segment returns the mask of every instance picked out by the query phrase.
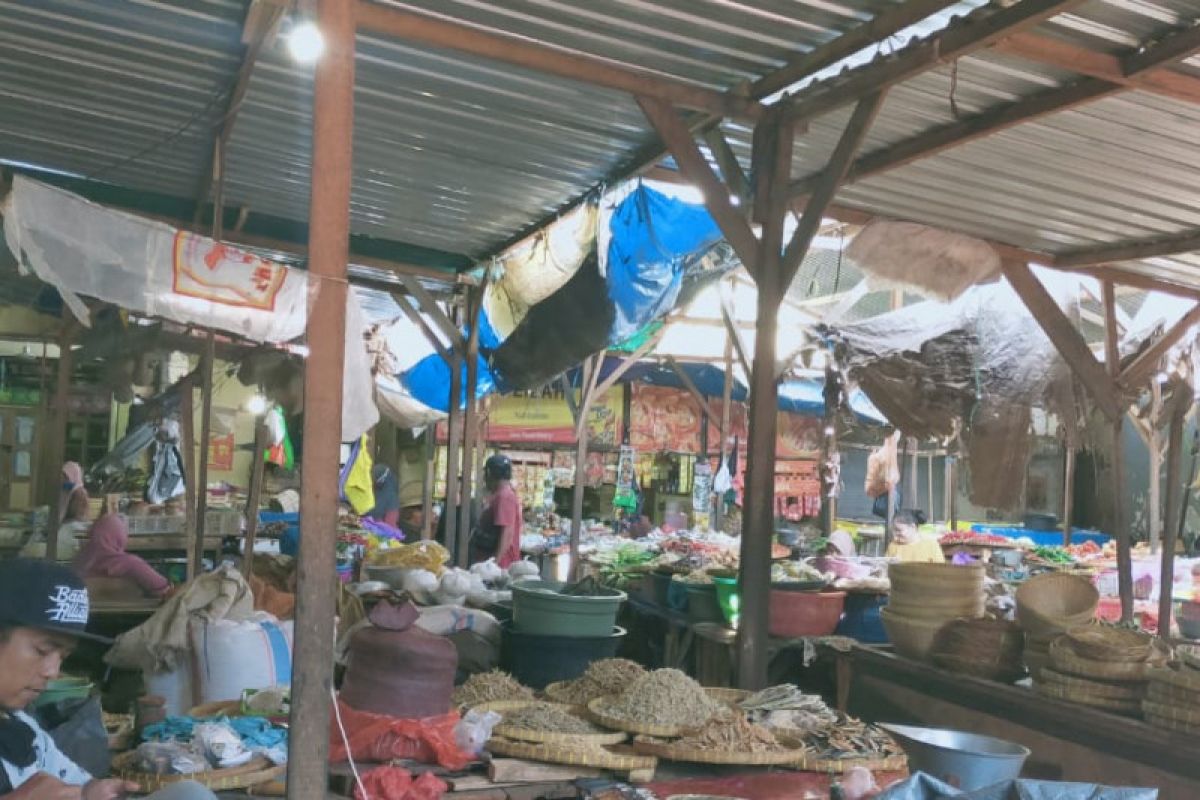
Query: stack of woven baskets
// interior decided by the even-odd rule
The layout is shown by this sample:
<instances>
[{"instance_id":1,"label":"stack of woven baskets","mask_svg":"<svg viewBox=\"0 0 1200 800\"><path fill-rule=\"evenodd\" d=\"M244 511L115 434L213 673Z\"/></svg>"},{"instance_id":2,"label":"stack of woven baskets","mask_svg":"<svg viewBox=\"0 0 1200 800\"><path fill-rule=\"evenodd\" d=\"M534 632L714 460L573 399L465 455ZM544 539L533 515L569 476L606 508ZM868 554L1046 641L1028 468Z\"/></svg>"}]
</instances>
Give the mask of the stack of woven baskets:
<instances>
[{"instance_id":1,"label":"stack of woven baskets","mask_svg":"<svg viewBox=\"0 0 1200 800\"><path fill-rule=\"evenodd\" d=\"M1093 621L1100 594L1090 581L1078 576L1061 573L1048 573L1028 579L1016 591L1017 621L1025 633L1025 662L1031 675L1036 678L1039 671L1049 663L1049 649L1052 641L1067 631Z\"/></svg>"},{"instance_id":2,"label":"stack of woven baskets","mask_svg":"<svg viewBox=\"0 0 1200 800\"><path fill-rule=\"evenodd\" d=\"M977 618L983 615L985 599L983 589L985 573L983 565L959 565L924 563L896 563L889 566L891 594L888 606L882 609L881 617L889 638L900 655L919 660L927 660L937 634L947 622L961 618Z\"/></svg>"},{"instance_id":3,"label":"stack of woven baskets","mask_svg":"<svg viewBox=\"0 0 1200 800\"><path fill-rule=\"evenodd\" d=\"M1147 693L1147 681L1156 664L1162 663L1163 657L1150 635L1138 631L1093 624L1072 629L1054 640L1049 647L1049 661L1034 678L1037 691L1044 695L1114 712L1139 716Z\"/></svg>"},{"instance_id":4,"label":"stack of woven baskets","mask_svg":"<svg viewBox=\"0 0 1200 800\"><path fill-rule=\"evenodd\" d=\"M1200 735L1200 651L1192 645L1178 648L1179 661L1173 669L1155 668L1148 671L1149 682L1143 709L1145 720L1155 726L1190 735Z\"/></svg>"},{"instance_id":5,"label":"stack of woven baskets","mask_svg":"<svg viewBox=\"0 0 1200 800\"><path fill-rule=\"evenodd\" d=\"M946 623L936 635L931 650L932 661L944 669L981 678L1011 683L1022 678L1025 672L1022 661L1023 633L1014 622L988 619L958 619Z\"/></svg>"}]
</instances>

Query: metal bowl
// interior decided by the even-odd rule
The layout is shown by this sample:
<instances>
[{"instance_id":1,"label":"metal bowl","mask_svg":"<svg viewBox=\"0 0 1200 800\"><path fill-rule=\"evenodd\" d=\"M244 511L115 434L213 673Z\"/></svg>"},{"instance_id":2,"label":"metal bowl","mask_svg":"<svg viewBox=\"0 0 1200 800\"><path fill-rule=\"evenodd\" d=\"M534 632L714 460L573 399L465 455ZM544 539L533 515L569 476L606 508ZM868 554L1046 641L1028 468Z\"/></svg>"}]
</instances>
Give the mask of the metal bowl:
<instances>
[{"instance_id":1,"label":"metal bowl","mask_svg":"<svg viewBox=\"0 0 1200 800\"><path fill-rule=\"evenodd\" d=\"M910 772L923 771L959 789L970 791L1017 778L1031 751L1022 745L992 737L952 730L882 723L878 726L890 733L908 755Z\"/></svg>"}]
</instances>

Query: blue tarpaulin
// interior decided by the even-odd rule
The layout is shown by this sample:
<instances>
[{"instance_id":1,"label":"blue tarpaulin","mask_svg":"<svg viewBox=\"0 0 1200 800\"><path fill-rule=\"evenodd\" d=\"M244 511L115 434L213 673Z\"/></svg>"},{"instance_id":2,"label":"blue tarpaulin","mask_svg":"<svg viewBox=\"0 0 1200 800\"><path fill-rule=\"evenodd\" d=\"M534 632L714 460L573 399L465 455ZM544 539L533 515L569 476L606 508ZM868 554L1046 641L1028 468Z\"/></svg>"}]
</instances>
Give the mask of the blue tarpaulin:
<instances>
[{"instance_id":1,"label":"blue tarpaulin","mask_svg":"<svg viewBox=\"0 0 1200 800\"><path fill-rule=\"evenodd\" d=\"M430 346L431 352L402 375L402 381L415 399L435 409L445 412L449 412L450 365ZM481 354L478 358L476 397L481 398L495 391L495 380L484 354L500 345L499 338L489 321L485 312L481 312L479 341ZM462 367L462 387L459 400L460 408L466 405L466 363ZM465 328L461 331L464 338L469 337L469 330Z\"/></svg>"},{"instance_id":2,"label":"blue tarpaulin","mask_svg":"<svg viewBox=\"0 0 1200 800\"><path fill-rule=\"evenodd\" d=\"M617 206L611 217L606 276L609 298L617 312L608 341L614 345L634 335L648 323L673 309L679 294L686 266L690 258L703 252L721 240L722 234L704 206L680 202L641 184Z\"/></svg>"},{"instance_id":3,"label":"blue tarpaulin","mask_svg":"<svg viewBox=\"0 0 1200 800\"><path fill-rule=\"evenodd\" d=\"M786 381L781 384L779 390L779 410L815 416L824 416L824 381L815 379ZM849 407L860 422L882 425L887 424L887 420L862 391L857 389L850 393Z\"/></svg>"}]
</instances>

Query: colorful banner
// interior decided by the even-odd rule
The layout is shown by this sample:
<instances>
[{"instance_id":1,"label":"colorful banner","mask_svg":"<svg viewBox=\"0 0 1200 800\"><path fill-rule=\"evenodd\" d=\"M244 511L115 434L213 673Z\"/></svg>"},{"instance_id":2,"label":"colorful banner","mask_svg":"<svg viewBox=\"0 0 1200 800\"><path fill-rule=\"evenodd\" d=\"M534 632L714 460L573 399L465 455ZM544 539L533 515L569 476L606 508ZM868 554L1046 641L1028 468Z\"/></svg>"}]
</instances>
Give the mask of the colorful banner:
<instances>
[{"instance_id":1,"label":"colorful banner","mask_svg":"<svg viewBox=\"0 0 1200 800\"><path fill-rule=\"evenodd\" d=\"M551 397L504 396L494 398L488 418L487 441L501 444L536 444L575 445L574 421L565 399L560 396ZM594 400L589 410L587 424L589 444L593 446L617 446L620 442L622 429L623 391L618 385ZM440 436L445 426L439 426Z\"/></svg>"},{"instance_id":2,"label":"colorful banner","mask_svg":"<svg viewBox=\"0 0 1200 800\"><path fill-rule=\"evenodd\" d=\"M212 469L220 471L228 471L233 470L235 450L235 441L233 433L210 436L209 445L209 465Z\"/></svg>"},{"instance_id":3,"label":"colorful banner","mask_svg":"<svg viewBox=\"0 0 1200 800\"><path fill-rule=\"evenodd\" d=\"M695 401L685 390L634 383L632 387L630 430L630 446L641 452L663 452L700 453L702 415Z\"/></svg>"},{"instance_id":4,"label":"colorful banner","mask_svg":"<svg viewBox=\"0 0 1200 800\"><path fill-rule=\"evenodd\" d=\"M820 459L821 437L823 421L819 418L788 412L779 412L777 419L777 433L776 456L780 459Z\"/></svg>"},{"instance_id":5,"label":"colorful banner","mask_svg":"<svg viewBox=\"0 0 1200 800\"><path fill-rule=\"evenodd\" d=\"M717 424L723 419L722 399L709 397L707 402L709 411L707 439L709 454L720 454L721 448L720 433ZM729 430L725 433L731 440L736 437L742 444L748 440L748 415L746 403L731 401Z\"/></svg>"}]
</instances>

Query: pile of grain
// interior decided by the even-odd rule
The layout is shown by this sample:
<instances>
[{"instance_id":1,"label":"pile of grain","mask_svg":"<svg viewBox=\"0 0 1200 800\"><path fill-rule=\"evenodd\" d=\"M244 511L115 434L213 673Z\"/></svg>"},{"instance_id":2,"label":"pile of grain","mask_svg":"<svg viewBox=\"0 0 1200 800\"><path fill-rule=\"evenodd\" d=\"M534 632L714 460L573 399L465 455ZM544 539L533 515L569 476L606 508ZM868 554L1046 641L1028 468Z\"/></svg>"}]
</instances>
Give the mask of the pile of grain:
<instances>
[{"instance_id":1,"label":"pile of grain","mask_svg":"<svg viewBox=\"0 0 1200 800\"><path fill-rule=\"evenodd\" d=\"M560 685L554 698L577 705L585 705L594 698L619 694L627 688L635 681L646 674L646 670L635 662L625 659L605 659L592 663L580 678Z\"/></svg>"},{"instance_id":2,"label":"pile of grain","mask_svg":"<svg viewBox=\"0 0 1200 800\"><path fill-rule=\"evenodd\" d=\"M456 706L469 708L489 702L534 699L534 693L528 688L522 685L505 672L494 670L490 672L473 674L464 684L456 689L453 696L453 701Z\"/></svg>"},{"instance_id":3,"label":"pile of grain","mask_svg":"<svg viewBox=\"0 0 1200 800\"><path fill-rule=\"evenodd\" d=\"M507 727L563 734L591 734L604 733L602 729L581 718L569 713L559 706L540 702L531 704L515 710L503 713L502 724Z\"/></svg>"},{"instance_id":4,"label":"pile of grain","mask_svg":"<svg viewBox=\"0 0 1200 800\"><path fill-rule=\"evenodd\" d=\"M735 753L756 753L781 751L789 749L777 740L774 734L764 727L750 722L743 713L730 709L724 709L719 711L700 727L679 740L673 745L679 747Z\"/></svg>"},{"instance_id":5,"label":"pile of grain","mask_svg":"<svg viewBox=\"0 0 1200 800\"><path fill-rule=\"evenodd\" d=\"M679 670L671 669L661 669L649 673L636 680L626 691L605 705L604 712L616 718L651 725L696 728L707 722L722 706L711 698L697 682Z\"/></svg>"}]
</instances>

